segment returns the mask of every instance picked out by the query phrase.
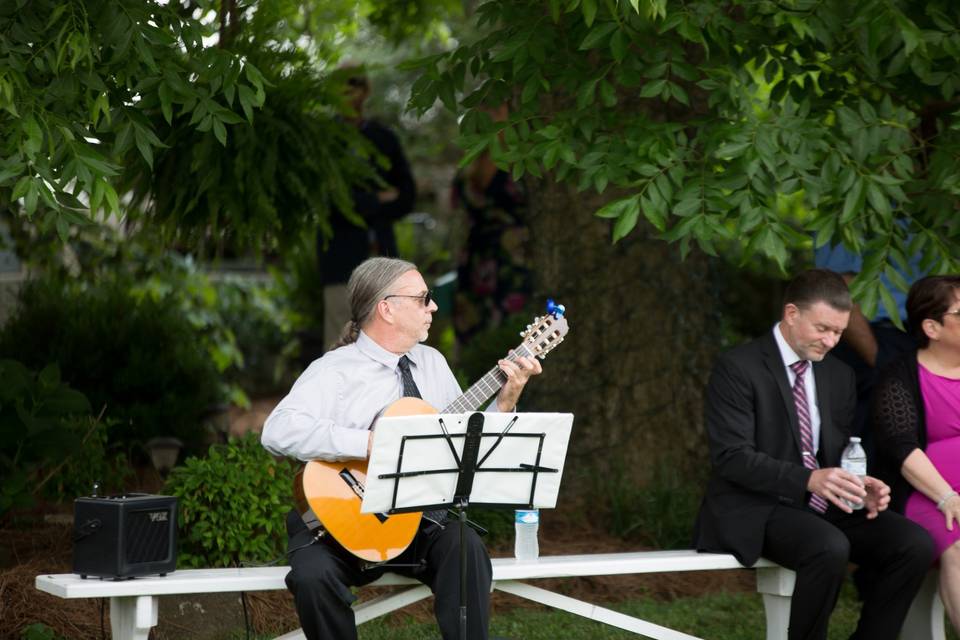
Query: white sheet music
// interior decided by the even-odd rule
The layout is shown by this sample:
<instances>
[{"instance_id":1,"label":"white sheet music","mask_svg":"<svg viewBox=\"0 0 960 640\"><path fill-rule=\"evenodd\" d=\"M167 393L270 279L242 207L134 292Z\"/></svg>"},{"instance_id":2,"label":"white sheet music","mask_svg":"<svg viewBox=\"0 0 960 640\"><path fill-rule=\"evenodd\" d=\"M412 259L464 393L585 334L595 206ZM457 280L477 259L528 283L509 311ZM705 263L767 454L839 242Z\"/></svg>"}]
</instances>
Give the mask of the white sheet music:
<instances>
[{"instance_id":1,"label":"white sheet music","mask_svg":"<svg viewBox=\"0 0 960 640\"><path fill-rule=\"evenodd\" d=\"M570 413L483 413L484 421L478 461L483 460L506 427L515 419L515 423L475 474L470 503L513 504L528 505L536 476L533 506L539 508L555 508L573 417ZM412 439L408 437L403 445L400 472L450 469L448 473L432 474L401 478L397 486L394 478L380 479L380 474L396 473L404 436L442 435L441 419L451 435L465 433L470 414L439 414L381 418L377 423L361 511L365 513L381 513L389 511L394 504L394 491L397 487L396 508L452 503L458 477L455 460L446 438ZM522 464L535 465L540 450L539 466L557 469L557 473L501 472L484 472L483 469L499 468L516 469ZM462 454L464 437L452 439L458 457Z\"/></svg>"}]
</instances>

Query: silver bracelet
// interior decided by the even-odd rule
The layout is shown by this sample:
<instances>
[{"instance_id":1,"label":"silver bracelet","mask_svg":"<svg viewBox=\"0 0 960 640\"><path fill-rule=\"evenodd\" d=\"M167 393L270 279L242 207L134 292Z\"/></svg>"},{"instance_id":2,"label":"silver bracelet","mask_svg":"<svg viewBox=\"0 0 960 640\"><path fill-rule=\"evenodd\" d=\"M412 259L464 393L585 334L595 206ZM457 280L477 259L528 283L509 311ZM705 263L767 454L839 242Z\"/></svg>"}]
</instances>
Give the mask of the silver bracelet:
<instances>
[{"instance_id":1,"label":"silver bracelet","mask_svg":"<svg viewBox=\"0 0 960 640\"><path fill-rule=\"evenodd\" d=\"M937 504L938 510L943 511L943 509L948 500L953 497L958 495L957 491L951 490L941 497Z\"/></svg>"}]
</instances>

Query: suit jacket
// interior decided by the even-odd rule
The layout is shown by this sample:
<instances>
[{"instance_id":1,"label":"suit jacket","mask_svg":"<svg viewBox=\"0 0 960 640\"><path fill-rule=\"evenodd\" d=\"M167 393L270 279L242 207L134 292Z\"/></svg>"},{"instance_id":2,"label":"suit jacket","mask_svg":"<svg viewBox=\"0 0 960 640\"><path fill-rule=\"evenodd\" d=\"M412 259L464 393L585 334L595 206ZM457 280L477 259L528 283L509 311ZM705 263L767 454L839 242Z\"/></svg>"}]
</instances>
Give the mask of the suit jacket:
<instances>
[{"instance_id":1,"label":"suit jacket","mask_svg":"<svg viewBox=\"0 0 960 640\"><path fill-rule=\"evenodd\" d=\"M781 504L804 508L810 495L806 488L811 472L803 466L797 415L790 385L780 352L771 331L764 337L733 349L721 356L713 370L707 387L705 413L712 470L695 528L695 545L698 550L733 553L744 566L753 565L761 555L767 518L775 506ZM818 407L821 419L818 458L821 467L839 466L840 457L848 439L856 403L854 373L848 366L828 354L821 362L813 363Z\"/></svg>"}]
</instances>

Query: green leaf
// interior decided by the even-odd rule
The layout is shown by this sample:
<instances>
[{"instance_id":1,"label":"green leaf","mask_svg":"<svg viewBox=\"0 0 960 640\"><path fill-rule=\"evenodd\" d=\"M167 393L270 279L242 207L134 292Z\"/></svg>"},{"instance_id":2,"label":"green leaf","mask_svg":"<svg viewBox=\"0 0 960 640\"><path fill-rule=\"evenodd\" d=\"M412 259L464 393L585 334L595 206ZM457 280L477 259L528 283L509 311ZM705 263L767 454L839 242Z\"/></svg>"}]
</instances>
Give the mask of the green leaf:
<instances>
[{"instance_id":1,"label":"green leaf","mask_svg":"<svg viewBox=\"0 0 960 640\"><path fill-rule=\"evenodd\" d=\"M227 141L227 134L226 129L223 123L220 119L213 119L213 131L216 138L222 146L226 147Z\"/></svg>"},{"instance_id":2,"label":"green leaf","mask_svg":"<svg viewBox=\"0 0 960 640\"><path fill-rule=\"evenodd\" d=\"M619 102L613 85L606 80L603 80L600 84L600 89L601 103L608 108L615 106Z\"/></svg>"},{"instance_id":3,"label":"green leaf","mask_svg":"<svg viewBox=\"0 0 960 640\"><path fill-rule=\"evenodd\" d=\"M610 42L611 53L617 62L622 62L625 58L629 42L628 38L623 31L618 29L613 35Z\"/></svg>"},{"instance_id":4,"label":"green leaf","mask_svg":"<svg viewBox=\"0 0 960 640\"><path fill-rule=\"evenodd\" d=\"M147 136L145 135L140 127L135 127L135 142L138 150L151 169L153 168L153 151Z\"/></svg>"},{"instance_id":5,"label":"green leaf","mask_svg":"<svg viewBox=\"0 0 960 640\"><path fill-rule=\"evenodd\" d=\"M641 210L644 216L659 232L663 233L666 229L666 222L667 212L665 203L661 198L660 202L655 202L651 199L641 199Z\"/></svg>"},{"instance_id":6,"label":"green leaf","mask_svg":"<svg viewBox=\"0 0 960 640\"><path fill-rule=\"evenodd\" d=\"M457 165L462 168L467 166L483 152L490 144L492 137L487 135L478 135L473 138L469 146L466 148L464 156Z\"/></svg>"},{"instance_id":7,"label":"green leaf","mask_svg":"<svg viewBox=\"0 0 960 640\"><path fill-rule=\"evenodd\" d=\"M701 209L701 200L696 197L693 198L685 199L674 206L673 213L678 216L683 217L689 216Z\"/></svg>"},{"instance_id":8,"label":"green leaf","mask_svg":"<svg viewBox=\"0 0 960 640\"><path fill-rule=\"evenodd\" d=\"M12 200L17 200L26 194L32 181L32 176L25 175L19 179L14 187L11 197Z\"/></svg>"},{"instance_id":9,"label":"green leaf","mask_svg":"<svg viewBox=\"0 0 960 640\"><path fill-rule=\"evenodd\" d=\"M900 271L895 268L892 264L887 264L884 268L884 274L891 283L899 290L905 293L909 290L909 286L906 280L903 276Z\"/></svg>"},{"instance_id":10,"label":"green leaf","mask_svg":"<svg viewBox=\"0 0 960 640\"><path fill-rule=\"evenodd\" d=\"M904 330L903 322L900 316L899 308L890 291L880 283L879 288L880 297L887 314L890 319L900 330Z\"/></svg>"},{"instance_id":11,"label":"green leaf","mask_svg":"<svg viewBox=\"0 0 960 640\"><path fill-rule=\"evenodd\" d=\"M658 96L662 94L667 83L667 80L663 79L658 79L645 83L640 93L640 97L648 98Z\"/></svg>"},{"instance_id":12,"label":"green leaf","mask_svg":"<svg viewBox=\"0 0 960 640\"><path fill-rule=\"evenodd\" d=\"M70 227L66 220L63 216L57 216L56 221L56 229L62 243L66 244L69 240Z\"/></svg>"},{"instance_id":13,"label":"green leaf","mask_svg":"<svg viewBox=\"0 0 960 640\"><path fill-rule=\"evenodd\" d=\"M558 138L561 134L560 130L557 126L553 125L549 125L540 129L536 132L538 136L550 140L554 140Z\"/></svg>"},{"instance_id":14,"label":"green leaf","mask_svg":"<svg viewBox=\"0 0 960 640\"><path fill-rule=\"evenodd\" d=\"M867 198L871 206L881 215L886 219L891 218L891 207L890 202L887 196L877 183L872 181L868 183L867 192Z\"/></svg>"},{"instance_id":15,"label":"green leaf","mask_svg":"<svg viewBox=\"0 0 960 640\"><path fill-rule=\"evenodd\" d=\"M253 123L254 118L253 107L254 109L255 97L254 93L247 85L239 85L237 90L242 109L248 122Z\"/></svg>"},{"instance_id":16,"label":"green leaf","mask_svg":"<svg viewBox=\"0 0 960 640\"><path fill-rule=\"evenodd\" d=\"M591 27L595 18L597 11L597 0L582 0L581 5L585 23L587 27Z\"/></svg>"},{"instance_id":17,"label":"green leaf","mask_svg":"<svg viewBox=\"0 0 960 640\"><path fill-rule=\"evenodd\" d=\"M669 88L672 96L680 102L685 105L689 106L689 98L687 93L683 87L677 83L669 82Z\"/></svg>"},{"instance_id":18,"label":"green leaf","mask_svg":"<svg viewBox=\"0 0 960 640\"><path fill-rule=\"evenodd\" d=\"M28 216L32 216L36 210L39 193L37 185L38 184L37 180L31 180L27 192L24 197L25 211Z\"/></svg>"},{"instance_id":19,"label":"green leaf","mask_svg":"<svg viewBox=\"0 0 960 640\"><path fill-rule=\"evenodd\" d=\"M594 215L598 217L610 219L615 218L619 218L632 208L637 207L639 202L639 194L631 196L610 202L601 207Z\"/></svg>"},{"instance_id":20,"label":"green leaf","mask_svg":"<svg viewBox=\"0 0 960 640\"><path fill-rule=\"evenodd\" d=\"M603 22L595 25L583 40L578 48L581 50L588 50L602 45L605 41L618 27L617 22Z\"/></svg>"},{"instance_id":21,"label":"green leaf","mask_svg":"<svg viewBox=\"0 0 960 640\"><path fill-rule=\"evenodd\" d=\"M897 21L900 28L900 34L903 40L905 53L908 57L922 42L922 35L916 24L901 15Z\"/></svg>"},{"instance_id":22,"label":"green leaf","mask_svg":"<svg viewBox=\"0 0 960 640\"><path fill-rule=\"evenodd\" d=\"M716 156L721 159L730 159L738 157L744 153L752 144L748 141L740 141L738 142L727 142L720 146L715 153Z\"/></svg>"},{"instance_id":23,"label":"green leaf","mask_svg":"<svg viewBox=\"0 0 960 640\"><path fill-rule=\"evenodd\" d=\"M537 96L539 89L539 77L535 74L530 76L524 86L521 96L521 103L525 104L532 101Z\"/></svg>"},{"instance_id":24,"label":"green leaf","mask_svg":"<svg viewBox=\"0 0 960 640\"><path fill-rule=\"evenodd\" d=\"M169 85L164 82L161 82L158 88L158 94L161 104L161 110L164 118L168 124L172 124L173 113L172 110L172 91Z\"/></svg>"},{"instance_id":25,"label":"green leaf","mask_svg":"<svg viewBox=\"0 0 960 640\"><path fill-rule=\"evenodd\" d=\"M615 243L630 233L636 225L638 220L640 211L638 198L631 198L629 207L625 209L614 225L612 241Z\"/></svg>"},{"instance_id":26,"label":"green leaf","mask_svg":"<svg viewBox=\"0 0 960 640\"><path fill-rule=\"evenodd\" d=\"M667 175L662 173L654 181L653 185L658 193L663 199L665 203L669 204L673 197L673 188Z\"/></svg>"},{"instance_id":27,"label":"green leaf","mask_svg":"<svg viewBox=\"0 0 960 640\"><path fill-rule=\"evenodd\" d=\"M29 157L33 157L40 151L43 141L43 136L41 128L32 114L23 117L21 124L22 129L27 135L27 139L23 145L24 151Z\"/></svg>"},{"instance_id":28,"label":"green leaf","mask_svg":"<svg viewBox=\"0 0 960 640\"><path fill-rule=\"evenodd\" d=\"M852 221L857 214L861 212L865 199L864 195L865 189L864 181L861 177L857 176L854 181L852 188L847 193L845 198L840 220L840 224L846 224Z\"/></svg>"},{"instance_id":29,"label":"green leaf","mask_svg":"<svg viewBox=\"0 0 960 640\"><path fill-rule=\"evenodd\" d=\"M583 109L593 103L595 98L595 90L598 80L594 79L583 84L580 89L577 96L577 109Z\"/></svg>"},{"instance_id":30,"label":"green leaf","mask_svg":"<svg viewBox=\"0 0 960 640\"><path fill-rule=\"evenodd\" d=\"M110 212L114 214L119 214L120 212L118 196L113 186L106 182L104 190Z\"/></svg>"}]
</instances>

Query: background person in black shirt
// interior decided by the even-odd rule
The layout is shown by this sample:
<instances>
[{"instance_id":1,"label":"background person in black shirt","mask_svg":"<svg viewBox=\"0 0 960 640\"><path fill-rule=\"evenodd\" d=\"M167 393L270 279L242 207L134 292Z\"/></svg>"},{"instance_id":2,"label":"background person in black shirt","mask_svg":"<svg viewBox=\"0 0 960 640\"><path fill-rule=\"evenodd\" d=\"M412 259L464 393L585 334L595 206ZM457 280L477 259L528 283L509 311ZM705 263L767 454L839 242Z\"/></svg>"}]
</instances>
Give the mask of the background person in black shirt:
<instances>
[{"instance_id":1,"label":"background person in black shirt","mask_svg":"<svg viewBox=\"0 0 960 640\"><path fill-rule=\"evenodd\" d=\"M412 211L416 193L416 185L398 138L392 131L382 124L364 117L364 105L371 92L369 79L358 68L347 80L347 98L353 113L343 119L356 127L386 160L387 166L382 166L372 157L377 172L385 184L379 185L373 184L355 187L353 191L354 211L367 223L367 228L358 227L337 210L333 211L331 220L332 236L328 242L318 233L318 259L321 281L324 287L324 327L323 344L328 345L336 341L347 322L351 319L346 292L346 283L352 271L367 258L375 256L399 257L393 223Z\"/></svg>"}]
</instances>

